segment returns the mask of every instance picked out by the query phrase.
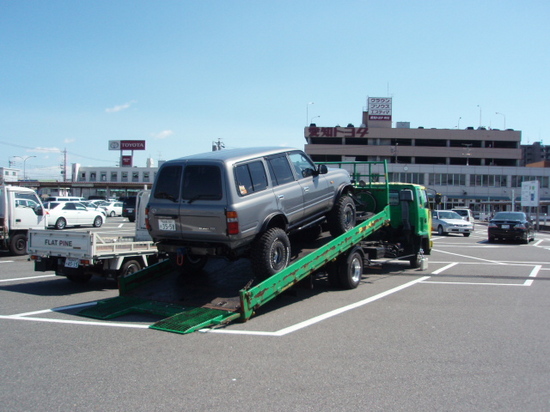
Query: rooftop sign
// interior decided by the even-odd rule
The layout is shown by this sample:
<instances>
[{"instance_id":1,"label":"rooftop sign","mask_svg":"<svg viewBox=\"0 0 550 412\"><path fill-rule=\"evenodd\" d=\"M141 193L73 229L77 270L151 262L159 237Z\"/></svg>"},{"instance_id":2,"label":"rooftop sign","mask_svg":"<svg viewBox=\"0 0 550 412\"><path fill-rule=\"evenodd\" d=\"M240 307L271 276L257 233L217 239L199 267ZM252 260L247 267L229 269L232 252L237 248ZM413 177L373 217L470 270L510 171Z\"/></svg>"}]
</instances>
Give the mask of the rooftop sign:
<instances>
[{"instance_id":1,"label":"rooftop sign","mask_svg":"<svg viewBox=\"0 0 550 412\"><path fill-rule=\"evenodd\" d=\"M109 150L146 150L146 145L144 140L109 140Z\"/></svg>"}]
</instances>

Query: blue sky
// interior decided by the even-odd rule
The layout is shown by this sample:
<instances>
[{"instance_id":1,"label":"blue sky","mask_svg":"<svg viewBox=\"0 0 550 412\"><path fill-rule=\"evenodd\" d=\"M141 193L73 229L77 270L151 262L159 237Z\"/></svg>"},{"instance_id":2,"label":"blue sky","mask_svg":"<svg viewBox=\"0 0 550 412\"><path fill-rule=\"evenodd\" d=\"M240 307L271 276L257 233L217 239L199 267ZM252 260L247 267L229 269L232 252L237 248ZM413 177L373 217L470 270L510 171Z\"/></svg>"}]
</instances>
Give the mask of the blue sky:
<instances>
[{"instance_id":1,"label":"blue sky","mask_svg":"<svg viewBox=\"0 0 550 412\"><path fill-rule=\"evenodd\" d=\"M222 140L226 147L281 145L303 147L306 116L321 126L360 124L367 97L393 97L393 121L411 121L411 127L442 128L489 127L522 130L522 144L540 141L550 145L548 114L550 110L550 4L547 0L501 1L392 1L254 0L118 1L0 0L0 166L7 166L10 159L22 168L21 157L37 156L26 161L26 175L33 179L60 178L63 149L68 152L68 163L79 163L85 166L116 166L120 152L108 150L108 140L146 140L147 150L134 152L134 166L145 166L146 158L169 159L211 150L212 141Z\"/></svg>"}]
</instances>

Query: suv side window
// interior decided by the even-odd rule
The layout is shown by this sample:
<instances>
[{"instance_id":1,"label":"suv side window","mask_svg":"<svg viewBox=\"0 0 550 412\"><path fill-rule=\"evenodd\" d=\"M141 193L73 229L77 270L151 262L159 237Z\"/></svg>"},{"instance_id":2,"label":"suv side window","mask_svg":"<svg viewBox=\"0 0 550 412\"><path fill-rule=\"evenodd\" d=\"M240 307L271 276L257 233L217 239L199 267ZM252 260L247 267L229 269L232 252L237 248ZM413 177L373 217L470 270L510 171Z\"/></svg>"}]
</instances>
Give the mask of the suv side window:
<instances>
[{"instance_id":1,"label":"suv side window","mask_svg":"<svg viewBox=\"0 0 550 412\"><path fill-rule=\"evenodd\" d=\"M179 192L182 170L182 166L168 166L161 169L159 177L158 175L157 183L154 195L154 198L159 199L170 199L176 202L179 198Z\"/></svg>"},{"instance_id":2,"label":"suv side window","mask_svg":"<svg viewBox=\"0 0 550 412\"><path fill-rule=\"evenodd\" d=\"M241 196L243 196L266 189L267 187L267 178L264 166L260 160L246 164L238 165L235 169L235 173L238 192Z\"/></svg>"},{"instance_id":3,"label":"suv side window","mask_svg":"<svg viewBox=\"0 0 550 412\"><path fill-rule=\"evenodd\" d=\"M192 201L200 199L211 200L218 200L222 199L222 194L221 173L219 167L215 166L199 165L189 165L185 167L183 182L182 199Z\"/></svg>"},{"instance_id":4,"label":"suv side window","mask_svg":"<svg viewBox=\"0 0 550 412\"><path fill-rule=\"evenodd\" d=\"M294 181L295 179L285 154L269 158L267 159L271 175L273 179L273 185L280 185Z\"/></svg>"},{"instance_id":5,"label":"suv side window","mask_svg":"<svg viewBox=\"0 0 550 412\"><path fill-rule=\"evenodd\" d=\"M311 163L309 159L301 153L291 153L289 156L290 160L294 167L299 178L307 177L312 175L315 169L315 165Z\"/></svg>"}]
</instances>

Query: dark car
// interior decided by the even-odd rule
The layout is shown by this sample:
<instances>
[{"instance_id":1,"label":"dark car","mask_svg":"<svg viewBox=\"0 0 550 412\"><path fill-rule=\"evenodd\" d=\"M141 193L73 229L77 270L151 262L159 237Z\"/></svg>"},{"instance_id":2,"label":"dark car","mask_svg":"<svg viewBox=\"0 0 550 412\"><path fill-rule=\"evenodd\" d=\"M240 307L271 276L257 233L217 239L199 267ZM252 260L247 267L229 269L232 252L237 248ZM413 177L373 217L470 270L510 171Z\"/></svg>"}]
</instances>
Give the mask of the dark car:
<instances>
[{"instance_id":1,"label":"dark car","mask_svg":"<svg viewBox=\"0 0 550 412\"><path fill-rule=\"evenodd\" d=\"M122 217L127 217L130 222L134 222L135 220L136 215L135 211L136 201L136 195L131 197L122 198L123 202Z\"/></svg>"},{"instance_id":2,"label":"dark car","mask_svg":"<svg viewBox=\"0 0 550 412\"><path fill-rule=\"evenodd\" d=\"M505 240L516 240L526 244L528 244L530 240L534 240L534 230L532 222L524 212L498 212L490 221L488 227L488 238L489 242L495 241L496 239Z\"/></svg>"}]
</instances>

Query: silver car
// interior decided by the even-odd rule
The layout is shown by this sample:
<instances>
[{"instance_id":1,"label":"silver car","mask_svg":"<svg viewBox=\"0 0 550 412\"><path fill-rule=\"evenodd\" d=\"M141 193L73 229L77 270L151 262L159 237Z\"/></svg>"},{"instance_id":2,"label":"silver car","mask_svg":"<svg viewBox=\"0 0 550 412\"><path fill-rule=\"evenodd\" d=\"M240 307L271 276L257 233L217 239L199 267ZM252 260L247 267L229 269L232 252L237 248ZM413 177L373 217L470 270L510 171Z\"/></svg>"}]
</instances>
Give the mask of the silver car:
<instances>
[{"instance_id":1,"label":"silver car","mask_svg":"<svg viewBox=\"0 0 550 412\"><path fill-rule=\"evenodd\" d=\"M466 221L457 213L451 210L434 210L432 213L432 230L436 230L439 235L445 235L449 233L460 233L467 237L474 231L474 227L473 223Z\"/></svg>"}]
</instances>

